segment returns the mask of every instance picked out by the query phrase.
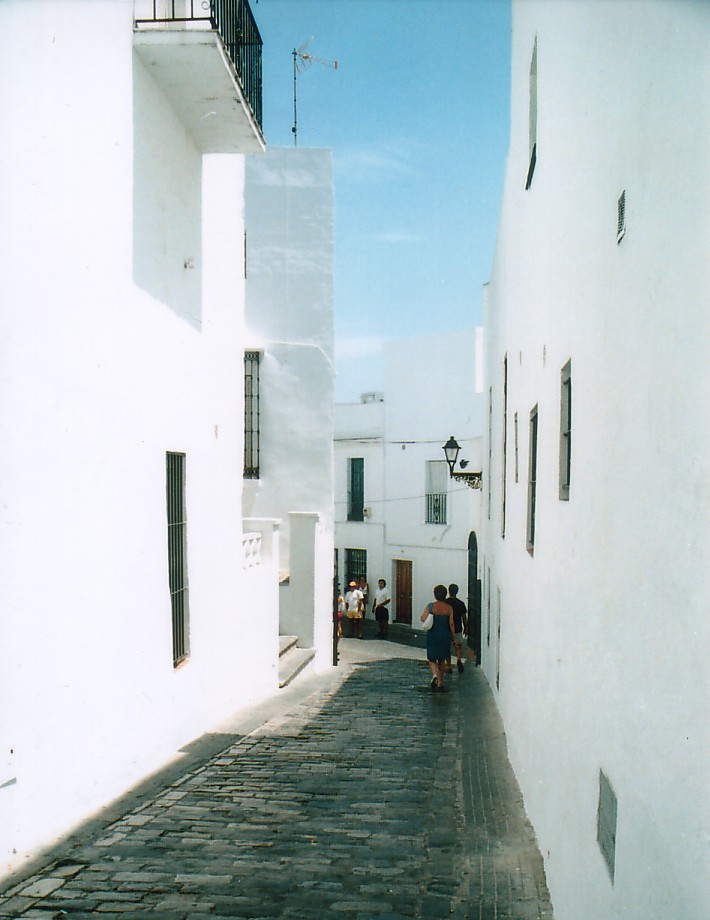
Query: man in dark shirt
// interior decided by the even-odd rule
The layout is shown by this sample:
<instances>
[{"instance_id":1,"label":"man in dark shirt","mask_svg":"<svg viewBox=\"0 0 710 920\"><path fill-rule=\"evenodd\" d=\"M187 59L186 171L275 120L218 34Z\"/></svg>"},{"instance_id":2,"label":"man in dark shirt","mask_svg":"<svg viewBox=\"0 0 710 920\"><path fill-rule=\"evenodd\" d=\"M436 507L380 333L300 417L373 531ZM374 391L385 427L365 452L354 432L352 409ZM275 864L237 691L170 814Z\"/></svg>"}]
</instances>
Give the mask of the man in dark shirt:
<instances>
[{"instance_id":1,"label":"man in dark shirt","mask_svg":"<svg viewBox=\"0 0 710 920\"><path fill-rule=\"evenodd\" d=\"M454 646L456 651L457 661L457 668L460 674L464 671L464 667L462 659L463 641L463 637L467 635L468 628L467 613L466 605L458 597L459 586L455 584L449 584L449 596L445 602L452 607L454 615L455 633ZM446 670L451 672L451 659L449 658L447 663Z\"/></svg>"}]
</instances>

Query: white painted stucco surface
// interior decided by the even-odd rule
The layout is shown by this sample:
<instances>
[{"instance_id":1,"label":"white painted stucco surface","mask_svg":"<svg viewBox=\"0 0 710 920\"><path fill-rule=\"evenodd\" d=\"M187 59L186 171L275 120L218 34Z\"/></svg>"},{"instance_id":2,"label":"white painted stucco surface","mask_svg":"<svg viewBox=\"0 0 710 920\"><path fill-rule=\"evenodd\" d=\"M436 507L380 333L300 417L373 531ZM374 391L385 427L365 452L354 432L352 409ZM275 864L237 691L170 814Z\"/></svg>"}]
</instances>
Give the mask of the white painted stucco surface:
<instances>
[{"instance_id":1,"label":"white painted stucco surface","mask_svg":"<svg viewBox=\"0 0 710 920\"><path fill-rule=\"evenodd\" d=\"M0 4L0 109L4 128L0 142L0 306L2 549L0 560L0 874L176 754L180 747L242 706L276 688L277 635L276 568L242 569L242 478L243 432L243 157L202 157L132 49L132 3L106 1L93 4L58 2ZM190 593L190 661L173 669L167 559L165 451L186 452L187 552ZM241 654L247 640L263 657Z\"/></svg>"},{"instance_id":2,"label":"white painted stucco surface","mask_svg":"<svg viewBox=\"0 0 710 920\"><path fill-rule=\"evenodd\" d=\"M708 597L710 430L708 423L710 112L708 107L710 11L706 3L517 0L514 4L511 141L503 205L486 318L488 375L493 390L492 509L484 547L492 643L484 648L484 664L504 717L510 753L542 849L557 920L702 918L710 914L708 847L710 824L710 690ZM572 478L569 502L557 497L561 367L572 359ZM615 879L612 885L596 841L599 770L609 778L618 802ZM529 413L535 404L539 412L537 531L533 557L525 550ZM538 46L537 162L531 187L526 191L530 62L535 38ZM505 540L501 538L503 411L503 361L508 356L508 448ZM520 432L520 481L513 478L513 418L518 413ZM617 200L626 191L626 235L617 243Z\"/></svg>"},{"instance_id":3,"label":"white painted stucco surface","mask_svg":"<svg viewBox=\"0 0 710 920\"><path fill-rule=\"evenodd\" d=\"M281 571L291 579L281 587L281 633L298 635L303 645L316 648L318 666L327 667L331 661L333 550L333 288L334 200L331 151L305 148L272 148L262 157L247 157L245 198L247 275L246 321L249 347L262 351L260 397L261 442L260 479L245 482L244 515L281 519ZM293 524L306 545L293 546ZM306 584L304 567L311 573Z\"/></svg>"}]
</instances>

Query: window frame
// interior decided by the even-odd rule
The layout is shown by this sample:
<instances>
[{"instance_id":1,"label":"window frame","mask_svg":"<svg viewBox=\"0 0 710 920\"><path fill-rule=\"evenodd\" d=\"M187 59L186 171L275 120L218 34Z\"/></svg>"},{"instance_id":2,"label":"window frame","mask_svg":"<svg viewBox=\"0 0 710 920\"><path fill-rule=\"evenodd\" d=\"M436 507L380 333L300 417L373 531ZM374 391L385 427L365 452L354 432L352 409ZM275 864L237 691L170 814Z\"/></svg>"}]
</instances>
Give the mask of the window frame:
<instances>
[{"instance_id":1,"label":"window frame","mask_svg":"<svg viewBox=\"0 0 710 920\"><path fill-rule=\"evenodd\" d=\"M444 525L448 524L448 491L446 487L448 480L448 467L445 460L427 460L426 465L425 516L425 524ZM443 490L434 490L436 479L442 480Z\"/></svg>"},{"instance_id":2,"label":"window frame","mask_svg":"<svg viewBox=\"0 0 710 920\"><path fill-rule=\"evenodd\" d=\"M260 435L260 383L261 351L247 350L244 354L244 454L243 479L257 480L261 478Z\"/></svg>"},{"instance_id":3,"label":"window frame","mask_svg":"<svg viewBox=\"0 0 710 920\"><path fill-rule=\"evenodd\" d=\"M503 367L503 390L502 423L503 427L502 438L501 486L501 538L505 540L506 530L507 475L508 433L507 427L508 407L508 357L506 353L504 358Z\"/></svg>"},{"instance_id":4,"label":"window frame","mask_svg":"<svg viewBox=\"0 0 710 920\"><path fill-rule=\"evenodd\" d=\"M571 480L572 442L572 395L571 362L570 358L560 371L560 434L559 457L559 500L569 501Z\"/></svg>"},{"instance_id":5,"label":"window frame","mask_svg":"<svg viewBox=\"0 0 710 920\"><path fill-rule=\"evenodd\" d=\"M538 459L537 455L538 449L539 419L537 403L530 412L528 471L528 486L526 546L531 556L534 552L536 533L537 489Z\"/></svg>"},{"instance_id":6,"label":"window frame","mask_svg":"<svg viewBox=\"0 0 710 920\"><path fill-rule=\"evenodd\" d=\"M529 190L532 184L537 158L537 134L538 112L538 43L537 36L535 36L529 74L529 163L526 177L525 190Z\"/></svg>"},{"instance_id":7,"label":"window frame","mask_svg":"<svg viewBox=\"0 0 710 920\"><path fill-rule=\"evenodd\" d=\"M167 529L168 581L171 605L173 665L175 669L188 659L190 654L189 627L189 584L187 562L187 514L186 491L186 453L166 451L166 507Z\"/></svg>"},{"instance_id":8,"label":"window frame","mask_svg":"<svg viewBox=\"0 0 710 920\"><path fill-rule=\"evenodd\" d=\"M364 457L349 457L347 463L347 521L352 522L364 522L365 518L364 513L364 495L365 491L364 484ZM359 466L359 473L354 472Z\"/></svg>"}]
</instances>

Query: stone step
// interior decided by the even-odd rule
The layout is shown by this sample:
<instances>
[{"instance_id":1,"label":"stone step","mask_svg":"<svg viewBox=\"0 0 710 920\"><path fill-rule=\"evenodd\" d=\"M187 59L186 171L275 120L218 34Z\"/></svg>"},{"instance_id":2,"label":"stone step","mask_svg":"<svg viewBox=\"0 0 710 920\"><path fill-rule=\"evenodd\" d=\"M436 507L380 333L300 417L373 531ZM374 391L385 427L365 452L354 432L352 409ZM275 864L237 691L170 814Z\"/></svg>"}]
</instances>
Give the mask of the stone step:
<instances>
[{"instance_id":1,"label":"stone step","mask_svg":"<svg viewBox=\"0 0 710 920\"><path fill-rule=\"evenodd\" d=\"M307 668L315 656L315 650L311 648L301 648L297 647L298 637L290 637L280 636L279 666L279 689L287 686L300 674Z\"/></svg>"},{"instance_id":2,"label":"stone step","mask_svg":"<svg viewBox=\"0 0 710 920\"><path fill-rule=\"evenodd\" d=\"M295 636L279 635L279 657L281 657L288 653L288 651L297 645L299 636Z\"/></svg>"}]
</instances>

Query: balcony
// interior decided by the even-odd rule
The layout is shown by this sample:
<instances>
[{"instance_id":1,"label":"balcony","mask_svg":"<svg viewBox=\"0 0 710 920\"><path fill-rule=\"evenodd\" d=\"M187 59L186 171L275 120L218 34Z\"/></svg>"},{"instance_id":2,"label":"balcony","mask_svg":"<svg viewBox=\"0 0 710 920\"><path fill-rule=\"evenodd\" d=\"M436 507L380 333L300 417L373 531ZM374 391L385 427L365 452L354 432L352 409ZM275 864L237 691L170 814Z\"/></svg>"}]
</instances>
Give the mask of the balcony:
<instances>
[{"instance_id":1,"label":"balcony","mask_svg":"<svg viewBox=\"0 0 710 920\"><path fill-rule=\"evenodd\" d=\"M247 0L135 0L134 49L146 68L161 88L198 148L202 153L262 153L265 148L262 127L262 41Z\"/></svg>"}]
</instances>

